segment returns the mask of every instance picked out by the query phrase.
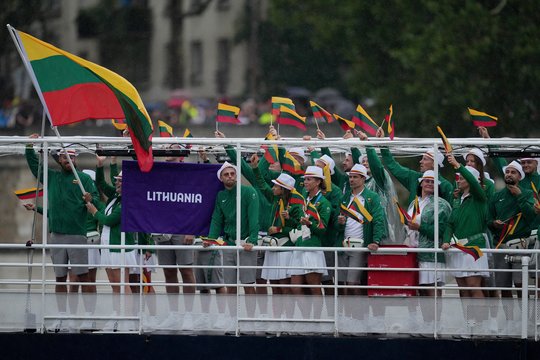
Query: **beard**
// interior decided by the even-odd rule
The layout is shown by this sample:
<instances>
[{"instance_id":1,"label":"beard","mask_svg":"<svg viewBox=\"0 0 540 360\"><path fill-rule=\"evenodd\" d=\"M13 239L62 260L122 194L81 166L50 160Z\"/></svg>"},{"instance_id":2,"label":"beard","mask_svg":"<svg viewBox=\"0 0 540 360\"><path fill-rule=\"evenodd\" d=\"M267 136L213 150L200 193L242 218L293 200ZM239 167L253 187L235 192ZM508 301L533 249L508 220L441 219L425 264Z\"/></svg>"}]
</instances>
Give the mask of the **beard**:
<instances>
[{"instance_id":1,"label":"beard","mask_svg":"<svg viewBox=\"0 0 540 360\"><path fill-rule=\"evenodd\" d=\"M508 178L506 176L504 180L505 184L510 185L516 185L516 183L512 178Z\"/></svg>"}]
</instances>

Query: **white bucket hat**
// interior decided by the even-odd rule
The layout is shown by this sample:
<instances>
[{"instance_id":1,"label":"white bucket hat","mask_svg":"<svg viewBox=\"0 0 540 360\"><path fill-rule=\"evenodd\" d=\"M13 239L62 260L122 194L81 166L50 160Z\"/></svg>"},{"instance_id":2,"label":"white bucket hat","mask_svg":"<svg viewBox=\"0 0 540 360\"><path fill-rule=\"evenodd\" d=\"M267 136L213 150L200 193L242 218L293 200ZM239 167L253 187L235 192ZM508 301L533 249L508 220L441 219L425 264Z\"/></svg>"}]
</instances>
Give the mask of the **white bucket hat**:
<instances>
[{"instance_id":1,"label":"white bucket hat","mask_svg":"<svg viewBox=\"0 0 540 360\"><path fill-rule=\"evenodd\" d=\"M96 178L96 174L94 170L89 169L85 169L81 171L86 174L87 174L94 182Z\"/></svg>"},{"instance_id":2,"label":"white bucket hat","mask_svg":"<svg viewBox=\"0 0 540 360\"><path fill-rule=\"evenodd\" d=\"M331 176L332 175L335 173L334 167L335 169L335 161L329 156L325 154L315 161L320 161L329 166Z\"/></svg>"},{"instance_id":3,"label":"white bucket hat","mask_svg":"<svg viewBox=\"0 0 540 360\"><path fill-rule=\"evenodd\" d=\"M225 161L218 171L217 172L217 176L220 181L221 181L221 175L222 171L229 167L234 168L232 169L238 170L235 168L237 167L232 164L226 161Z\"/></svg>"},{"instance_id":4,"label":"white bucket hat","mask_svg":"<svg viewBox=\"0 0 540 360\"><path fill-rule=\"evenodd\" d=\"M303 176L304 178L307 177L315 177L319 178L323 180L325 179L323 172L323 169L319 168L321 167L313 166L308 166Z\"/></svg>"},{"instance_id":5,"label":"white bucket hat","mask_svg":"<svg viewBox=\"0 0 540 360\"><path fill-rule=\"evenodd\" d=\"M521 180L525 178L525 174L522 168L521 164L520 164L516 161L512 161L511 163L504 167L503 168L503 172L506 172L506 169L510 167L511 168L513 168L519 172L521 176Z\"/></svg>"},{"instance_id":6,"label":"white bucket hat","mask_svg":"<svg viewBox=\"0 0 540 360\"><path fill-rule=\"evenodd\" d=\"M305 155L304 149L300 147L292 147L294 148L290 148L288 151L291 155L295 155L300 157L305 161L303 162L307 161L307 157Z\"/></svg>"},{"instance_id":7,"label":"white bucket hat","mask_svg":"<svg viewBox=\"0 0 540 360\"><path fill-rule=\"evenodd\" d=\"M295 181L293 177L287 174L283 173L281 173L276 179L272 180L273 183L284 188L288 190L293 190L295 186Z\"/></svg>"},{"instance_id":8,"label":"white bucket hat","mask_svg":"<svg viewBox=\"0 0 540 360\"><path fill-rule=\"evenodd\" d=\"M365 178L367 178L368 177L367 172L367 168L363 165L359 164L355 164L351 169L351 171L346 174L350 176L350 175L357 174L362 176Z\"/></svg>"},{"instance_id":9,"label":"white bucket hat","mask_svg":"<svg viewBox=\"0 0 540 360\"><path fill-rule=\"evenodd\" d=\"M423 173L423 174L419 179L418 177L418 182L420 183L424 180L428 179L435 180L435 172L432 170L428 170ZM440 184L440 181L438 181L438 184Z\"/></svg>"},{"instance_id":10,"label":"white bucket hat","mask_svg":"<svg viewBox=\"0 0 540 360\"><path fill-rule=\"evenodd\" d=\"M480 174L478 170L473 167L469 166L465 166L465 170L466 168L475 178L479 183L479 180Z\"/></svg>"},{"instance_id":11,"label":"white bucket hat","mask_svg":"<svg viewBox=\"0 0 540 360\"><path fill-rule=\"evenodd\" d=\"M424 154L431 158L432 159L437 163L440 168L444 167L443 160L444 162L444 155L438 151L436 152L435 157L432 149L427 151Z\"/></svg>"},{"instance_id":12,"label":"white bucket hat","mask_svg":"<svg viewBox=\"0 0 540 360\"><path fill-rule=\"evenodd\" d=\"M469 149L469 151L465 154L463 156L464 159L467 160L467 156L470 155L474 155L479 158L482 162L483 166L486 166L486 160L483 153L480 149L476 148L471 148L473 149Z\"/></svg>"}]
</instances>

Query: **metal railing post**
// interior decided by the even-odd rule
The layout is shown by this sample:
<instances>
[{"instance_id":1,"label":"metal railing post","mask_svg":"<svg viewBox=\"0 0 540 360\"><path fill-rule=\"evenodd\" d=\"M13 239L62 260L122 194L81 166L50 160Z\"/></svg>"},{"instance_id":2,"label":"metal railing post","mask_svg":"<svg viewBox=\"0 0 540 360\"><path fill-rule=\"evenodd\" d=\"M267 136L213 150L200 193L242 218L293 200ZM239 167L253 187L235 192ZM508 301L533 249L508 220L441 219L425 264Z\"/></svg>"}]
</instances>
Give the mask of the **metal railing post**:
<instances>
[{"instance_id":1,"label":"metal railing post","mask_svg":"<svg viewBox=\"0 0 540 360\"><path fill-rule=\"evenodd\" d=\"M521 339L527 339L528 321L528 297L529 299L528 290L528 281L529 279L528 272L530 257L528 256L522 256L521 260L522 262L522 299L521 330Z\"/></svg>"}]
</instances>

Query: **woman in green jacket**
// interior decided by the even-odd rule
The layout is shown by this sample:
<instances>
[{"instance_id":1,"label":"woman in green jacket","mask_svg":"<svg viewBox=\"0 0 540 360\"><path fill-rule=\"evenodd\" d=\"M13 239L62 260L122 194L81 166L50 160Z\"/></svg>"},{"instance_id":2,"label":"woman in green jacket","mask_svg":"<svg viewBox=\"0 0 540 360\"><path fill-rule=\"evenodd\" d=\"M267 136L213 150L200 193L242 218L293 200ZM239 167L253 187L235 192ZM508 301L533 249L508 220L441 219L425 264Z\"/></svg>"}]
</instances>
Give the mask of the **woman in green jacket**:
<instances>
[{"instance_id":1,"label":"woman in green jacket","mask_svg":"<svg viewBox=\"0 0 540 360\"><path fill-rule=\"evenodd\" d=\"M121 245L121 231L120 227L121 215L122 172L116 177L115 186L108 185L104 179L103 166L98 165L96 172L96 181L98 186L109 199L107 204L104 208L100 210L92 203L87 203L88 212L102 225L101 240L102 245ZM129 267L137 267L136 252L132 249L126 249L123 255L120 249L101 249L101 264L105 267L109 281L113 284L121 283L121 264L124 264L125 283L129 281ZM134 245L134 240L131 233L125 233L125 245ZM120 286L111 284L113 293L120 294ZM131 293L131 288L126 284L125 291L126 295Z\"/></svg>"}]
</instances>

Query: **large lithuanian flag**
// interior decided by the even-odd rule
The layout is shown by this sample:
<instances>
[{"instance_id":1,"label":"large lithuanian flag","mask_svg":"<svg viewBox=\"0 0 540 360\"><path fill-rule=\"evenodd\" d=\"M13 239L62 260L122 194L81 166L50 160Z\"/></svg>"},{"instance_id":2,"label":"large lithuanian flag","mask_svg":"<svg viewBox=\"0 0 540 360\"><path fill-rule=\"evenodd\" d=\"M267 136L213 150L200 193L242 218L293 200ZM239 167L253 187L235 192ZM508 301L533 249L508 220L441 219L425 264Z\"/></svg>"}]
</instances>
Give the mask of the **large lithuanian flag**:
<instances>
[{"instance_id":1,"label":"large lithuanian flag","mask_svg":"<svg viewBox=\"0 0 540 360\"><path fill-rule=\"evenodd\" d=\"M15 29L8 25L32 80L51 122L55 127L92 119L125 119L127 124L141 170L147 172L151 170L153 164L152 149L152 136L153 128L151 120L137 91L133 85L121 76L103 67L81 58Z\"/></svg>"}]
</instances>

